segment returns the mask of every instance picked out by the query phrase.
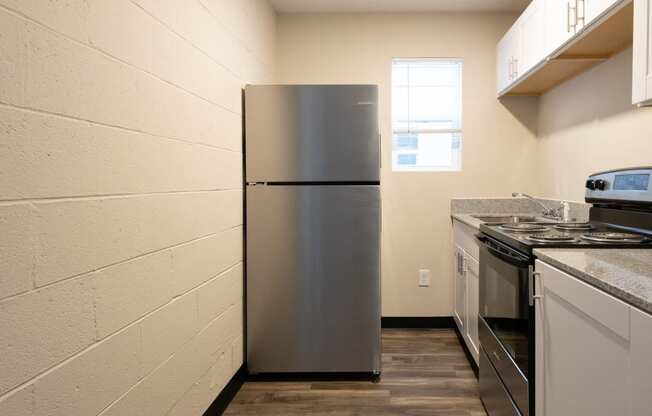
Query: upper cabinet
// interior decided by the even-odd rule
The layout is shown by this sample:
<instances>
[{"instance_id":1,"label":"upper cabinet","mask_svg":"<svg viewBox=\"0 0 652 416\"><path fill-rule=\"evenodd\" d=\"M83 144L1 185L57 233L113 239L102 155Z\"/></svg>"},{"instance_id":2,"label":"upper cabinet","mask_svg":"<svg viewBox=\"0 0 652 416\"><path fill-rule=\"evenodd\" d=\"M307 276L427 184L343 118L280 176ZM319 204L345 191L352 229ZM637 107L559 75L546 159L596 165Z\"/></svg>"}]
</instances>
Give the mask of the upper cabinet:
<instances>
[{"instance_id":1,"label":"upper cabinet","mask_svg":"<svg viewBox=\"0 0 652 416\"><path fill-rule=\"evenodd\" d=\"M519 45L521 46L520 53L519 66L518 70L520 74L524 74L532 68L539 62L546 57L544 29L545 21L545 6L546 0L533 0L520 17L518 25L519 27L520 40Z\"/></svg>"},{"instance_id":2,"label":"upper cabinet","mask_svg":"<svg viewBox=\"0 0 652 416\"><path fill-rule=\"evenodd\" d=\"M573 36L575 35L575 30L574 17L571 16L571 3L574 3L574 0L544 0L545 18L545 30L544 34L545 52L546 56L552 53Z\"/></svg>"},{"instance_id":3,"label":"upper cabinet","mask_svg":"<svg viewBox=\"0 0 652 416\"><path fill-rule=\"evenodd\" d=\"M497 49L498 77L497 88L498 96L511 95L538 95L563 82L631 45L633 36L633 11L632 0L533 0L499 43Z\"/></svg>"},{"instance_id":4,"label":"upper cabinet","mask_svg":"<svg viewBox=\"0 0 652 416\"><path fill-rule=\"evenodd\" d=\"M518 26L516 25L507 32L498 45L497 54L497 65L498 89L501 90L508 86L517 78L518 72L518 60L520 52L519 47L519 39Z\"/></svg>"},{"instance_id":5,"label":"upper cabinet","mask_svg":"<svg viewBox=\"0 0 652 416\"><path fill-rule=\"evenodd\" d=\"M497 58L498 90L502 91L529 70L545 56L544 34L545 6L545 0L534 0L500 41L497 50Z\"/></svg>"},{"instance_id":6,"label":"upper cabinet","mask_svg":"<svg viewBox=\"0 0 652 416\"><path fill-rule=\"evenodd\" d=\"M652 46L650 41L652 36L652 0L634 0L634 29L633 52L633 63L632 98L633 104L646 105L652 104Z\"/></svg>"},{"instance_id":7,"label":"upper cabinet","mask_svg":"<svg viewBox=\"0 0 652 416\"><path fill-rule=\"evenodd\" d=\"M583 26L592 23L612 7L620 1L617 0L576 0L577 6L577 12L579 21Z\"/></svg>"}]
</instances>

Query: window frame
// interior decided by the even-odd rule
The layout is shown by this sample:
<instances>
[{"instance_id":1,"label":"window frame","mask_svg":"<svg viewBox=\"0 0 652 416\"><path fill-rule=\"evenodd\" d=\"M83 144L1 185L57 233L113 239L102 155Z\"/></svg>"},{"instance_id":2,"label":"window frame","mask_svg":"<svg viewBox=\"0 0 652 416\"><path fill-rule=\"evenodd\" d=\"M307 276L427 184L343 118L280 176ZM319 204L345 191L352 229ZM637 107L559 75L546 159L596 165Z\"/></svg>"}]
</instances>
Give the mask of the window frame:
<instances>
[{"instance_id":1,"label":"window frame","mask_svg":"<svg viewBox=\"0 0 652 416\"><path fill-rule=\"evenodd\" d=\"M393 58L391 62L391 106L392 112L391 116L392 130L392 171L397 172L454 172L462 170L463 113L463 88L464 60L461 58L443 58L445 57L431 58L422 57L420 58ZM458 78L457 87L457 102L459 105L459 128L414 128L410 126L410 115L408 107L408 128L396 128L394 116L394 91L396 87L394 83L394 72L395 64L399 63L424 62L426 63L437 62L447 62L454 63L460 67L457 72ZM451 164L438 166L424 166L412 165L400 166L396 164L396 158L400 155L414 154L419 155L419 150L396 152L396 147L395 142L397 134L409 135L430 134L450 134L453 141L457 140L457 148L452 152L457 152L457 156L453 155ZM419 85L414 86L410 84L408 78L408 84L404 86L408 91L408 105L409 107L409 95L410 89ZM433 88L438 85L432 85ZM452 146L456 145L452 142Z\"/></svg>"}]
</instances>

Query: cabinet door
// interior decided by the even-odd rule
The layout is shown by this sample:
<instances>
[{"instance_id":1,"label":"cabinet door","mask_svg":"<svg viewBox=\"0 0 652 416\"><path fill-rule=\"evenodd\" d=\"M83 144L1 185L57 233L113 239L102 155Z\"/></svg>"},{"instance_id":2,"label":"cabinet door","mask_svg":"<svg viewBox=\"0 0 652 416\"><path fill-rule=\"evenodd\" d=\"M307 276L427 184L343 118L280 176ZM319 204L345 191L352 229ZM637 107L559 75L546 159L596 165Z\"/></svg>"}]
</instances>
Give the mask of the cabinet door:
<instances>
[{"instance_id":1,"label":"cabinet door","mask_svg":"<svg viewBox=\"0 0 652 416\"><path fill-rule=\"evenodd\" d=\"M597 19L597 18L611 7L622 1L620 0L578 0L578 15L580 19L578 26L586 25ZM581 17L584 16L583 22Z\"/></svg>"},{"instance_id":2,"label":"cabinet door","mask_svg":"<svg viewBox=\"0 0 652 416\"><path fill-rule=\"evenodd\" d=\"M520 76L540 62L546 57L546 52L544 44L545 0L533 0L524 12L519 20L520 28L519 32L520 34L520 57L518 60L517 71Z\"/></svg>"},{"instance_id":3,"label":"cabinet door","mask_svg":"<svg viewBox=\"0 0 652 416\"><path fill-rule=\"evenodd\" d=\"M497 65L496 69L497 73L497 93L499 93L509 85L512 73L511 52L509 49L508 39L504 38L498 43L497 50Z\"/></svg>"},{"instance_id":4,"label":"cabinet door","mask_svg":"<svg viewBox=\"0 0 652 416\"><path fill-rule=\"evenodd\" d=\"M455 294L454 313L454 317L461 334L465 334L466 328L466 275L464 269L464 251L459 247L455 246L455 257L454 261L455 277Z\"/></svg>"},{"instance_id":5,"label":"cabinet door","mask_svg":"<svg viewBox=\"0 0 652 416\"><path fill-rule=\"evenodd\" d=\"M651 102L652 98L652 44L649 39L652 39L652 0L634 0L634 24L633 47L633 65L632 100L633 104L647 104Z\"/></svg>"},{"instance_id":6,"label":"cabinet door","mask_svg":"<svg viewBox=\"0 0 652 416\"><path fill-rule=\"evenodd\" d=\"M545 54L547 55L555 51L575 34L575 31L571 21L575 17L572 14L571 5L573 8L576 0L546 0L544 5L545 13L544 46Z\"/></svg>"},{"instance_id":7,"label":"cabinet door","mask_svg":"<svg viewBox=\"0 0 652 416\"><path fill-rule=\"evenodd\" d=\"M597 416L630 415L631 404L630 367L630 309L627 305L563 272L537 260L536 265L539 295L535 309L536 341L536 360L537 416L591 415Z\"/></svg>"},{"instance_id":8,"label":"cabinet door","mask_svg":"<svg viewBox=\"0 0 652 416\"><path fill-rule=\"evenodd\" d=\"M632 308L631 313L631 358L632 378L631 382L632 390L632 415L645 415L652 413L652 383L649 378L652 374L652 316L638 310Z\"/></svg>"},{"instance_id":9,"label":"cabinet door","mask_svg":"<svg viewBox=\"0 0 652 416\"><path fill-rule=\"evenodd\" d=\"M519 40L518 21L505 35L498 44L497 55L497 63L498 85L497 92L499 93L507 87L517 78L518 70Z\"/></svg>"},{"instance_id":10,"label":"cabinet door","mask_svg":"<svg viewBox=\"0 0 652 416\"><path fill-rule=\"evenodd\" d=\"M479 348L478 325L479 303L479 262L467 254L465 261L466 278L467 292L467 311L466 334L467 344L476 363L479 364Z\"/></svg>"}]
</instances>

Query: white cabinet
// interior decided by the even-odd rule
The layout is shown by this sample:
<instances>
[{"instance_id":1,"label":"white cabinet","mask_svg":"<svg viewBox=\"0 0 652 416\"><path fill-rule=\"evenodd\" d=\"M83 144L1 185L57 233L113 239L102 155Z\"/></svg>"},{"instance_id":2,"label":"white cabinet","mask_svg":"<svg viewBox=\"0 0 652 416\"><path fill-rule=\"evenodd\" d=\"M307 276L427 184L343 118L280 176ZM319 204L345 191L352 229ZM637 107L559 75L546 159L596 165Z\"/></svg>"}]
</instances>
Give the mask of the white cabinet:
<instances>
[{"instance_id":1,"label":"white cabinet","mask_svg":"<svg viewBox=\"0 0 652 416\"><path fill-rule=\"evenodd\" d=\"M545 4L545 48L546 54L552 53L579 32L587 25L595 20L613 6L623 1L621 0L544 0Z\"/></svg>"},{"instance_id":2,"label":"white cabinet","mask_svg":"<svg viewBox=\"0 0 652 416\"><path fill-rule=\"evenodd\" d=\"M632 308L631 313L631 360L632 374L631 378L632 400L632 415L644 415L652 413L652 383L651 379L652 371L652 316L638 310Z\"/></svg>"},{"instance_id":3,"label":"white cabinet","mask_svg":"<svg viewBox=\"0 0 652 416\"><path fill-rule=\"evenodd\" d=\"M536 416L565 416L578 415L607 416L618 415L629 416L649 414L652 404L649 397L652 386L649 377L652 365L652 317L562 271L537 260L536 265L535 291L539 297L535 303L536 393Z\"/></svg>"},{"instance_id":4,"label":"white cabinet","mask_svg":"<svg viewBox=\"0 0 652 416\"><path fill-rule=\"evenodd\" d=\"M455 289L453 314L456 324L469 351L477 364L479 359L478 319L479 301L479 263L477 258L479 254L479 247L474 236L477 231L462 223L455 220L453 224L454 242L454 271Z\"/></svg>"},{"instance_id":5,"label":"white cabinet","mask_svg":"<svg viewBox=\"0 0 652 416\"><path fill-rule=\"evenodd\" d=\"M464 269L464 250L455 245L454 255L455 255L454 263L455 273L455 292L454 313L454 317L459 329L463 335L466 331L466 309L467 305L466 290L466 277Z\"/></svg>"},{"instance_id":6,"label":"white cabinet","mask_svg":"<svg viewBox=\"0 0 652 416\"><path fill-rule=\"evenodd\" d=\"M544 59L546 55L544 34L545 16L545 0L533 0L517 21L501 40L497 48L497 60L498 92L502 91L539 62Z\"/></svg>"},{"instance_id":7,"label":"white cabinet","mask_svg":"<svg viewBox=\"0 0 652 416\"><path fill-rule=\"evenodd\" d=\"M497 95L539 95L629 46L631 42L632 24L632 13L631 0L532 0L524 11L500 41L497 48ZM640 34L643 43L649 41L649 32L645 32L646 39ZM646 25L650 15L646 15L646 20L641 19ZM652 0L635 0L648 3Z\"/></svg>"},{"instance_id":8,"label":"white cabinet","mask_svg":"<svg viewBox=\"0 0 652 416\"><path fill-rule=\"evenodd\" d=\"M519 28L518 32L520 36L519 45L520 46L516 72L517 77L522 75L532 68L546 57L545 41L544 36L545 32L544 28L545 22L545 6L546 0L533 0L520 17L517 24Z\"/></svg>"},{"instance_id":9,"label":"white cabinet","mask_svg":"<svg viewBox=\"0 0 652 416\"><path fill-rule=\"evenodd\" d=\"M618 0L576 0L578 4L578 14L580 19L580 23L584 25L591 23L613 6L621 2Z\"/></svg>"},{"instance_id":10,"label":"white cabinet","mask_svg":"<svg viewBox=\"0 0 652 416\"><path fill-rule=\"evenodd\" d=\"M576 0L545 0L544 10L545 8L545 22L544 47L546 55L550 54L575 35L574 15L572 16L571 4L574 4Z\"/></svg>"},{"instance_id":11,"label":"white cabinet","mask_svg":"<svg viewBox=\"0 0 652 416\"><path fill-rule=\"evenodd\" d=\"M478 325L479 303L479 262L468 254L465 257L466 284L467 290L467 320L465 338L468 347L477 364L479 359L479 344Z\"/></svg>"},{"instance_id":12,"label":"white cabinet","mask_svg":"<svg viewBox=\"0 0 652 416\"><path fill-rule=\"evenodd\" d=\"M633 49L633 68L632 91L632 103L644 105L652 104L652 45L651 41L652 37L652 0L634 0L634 26Z\"/></svg>"},{"instance_id":13,"label":"white cabinet","mask_svg":"<svg viewBox=\"0 0 652 416\"><path fill-rule=\"evenodd\" d=\"M520 37L518 25L514 25L505 35L498 44L497 51L497 74L498 78L497 83L497 89L499 92L503 90L513 82L518 77L518 59L520 52L519 45Z\"/></svg>"}]
</instances>

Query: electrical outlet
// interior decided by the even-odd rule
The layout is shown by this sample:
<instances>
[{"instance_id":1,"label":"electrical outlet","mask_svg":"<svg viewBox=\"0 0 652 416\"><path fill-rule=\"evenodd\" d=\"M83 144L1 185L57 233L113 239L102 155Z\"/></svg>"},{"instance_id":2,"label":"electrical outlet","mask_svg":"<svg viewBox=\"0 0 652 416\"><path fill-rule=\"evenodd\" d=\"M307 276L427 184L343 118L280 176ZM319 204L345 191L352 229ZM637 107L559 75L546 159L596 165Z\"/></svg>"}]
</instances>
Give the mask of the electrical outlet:
<instances>
[{"instance_id":1,"label":"electrical outlet","mask_svg":"<svg viewBox=\"0 0 652 416\"><path fill-rule=\"evenodd\" d=\"M431 282L431 271L428 269L423 269L419 270L419 286L422 287L429 287Z\"/></svg>"}]
</instances>

